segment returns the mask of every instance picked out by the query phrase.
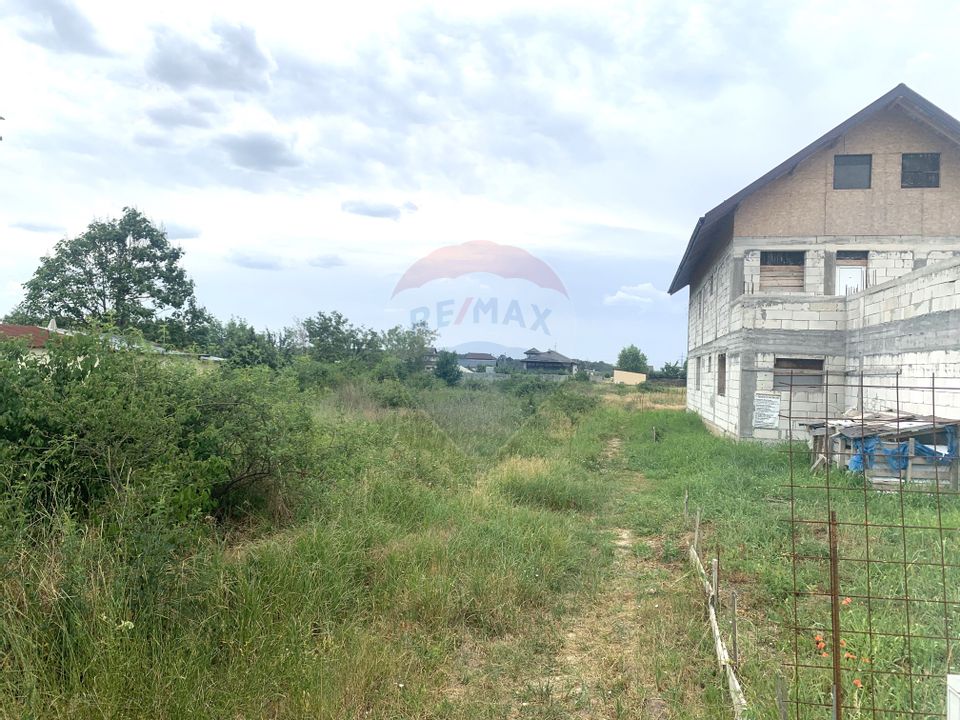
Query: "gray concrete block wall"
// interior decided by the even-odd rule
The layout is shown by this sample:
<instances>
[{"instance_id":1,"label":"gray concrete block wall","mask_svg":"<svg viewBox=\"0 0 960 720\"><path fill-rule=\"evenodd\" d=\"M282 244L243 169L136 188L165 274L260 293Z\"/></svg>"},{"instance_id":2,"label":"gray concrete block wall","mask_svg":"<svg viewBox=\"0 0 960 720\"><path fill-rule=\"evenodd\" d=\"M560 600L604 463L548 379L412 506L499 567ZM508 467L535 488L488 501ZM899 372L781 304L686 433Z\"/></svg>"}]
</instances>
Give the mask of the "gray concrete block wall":
<instances>
[{"instance_id":1,"label":"gray concrete block wall","mask_svg":"<svg viewBox=\"0 0 960 720\"><path fill-rule=\"evenodd\" d=\"M906 371L928 379L933 372L945 379L960 372L960 238L937 238L920 252L903 247L911 239L899 238L778 238L779 247L772 248L768 238L734 238L730 248L691 287L689 330L688 408L697 411L715 431L742 437L782 441L790 434L785 420L778 430L755 429L746 425L752 422L753 392L772 388L773 353L752 352L762 337L768 344L782 342L782 357L803 357L796 349L820 347L836 386L825 400L823 392L795 391L794 408L798 421L809 412L811 419L822 417L825 401L837 415L859 404L858 391L848 389L861 371L880 377L902 366ZM759 293L760 248L799 250L806 243L817 243L821 247L807 248L804 294ZM868 288L848 296L825 295L827 260L835 250L857 248L857 240L884 250L871 249L868 261ZM937 413L960 419L960 393L944 388ZM881 388L864 394L868 411L889 405L895 391ZM717 354L727 354L727 394L722 397L716 394ZM904 408L912 412L929 412L929 401L908 395L902 398ZM940 357L931 349L916 350L913 346L921 342L951 349L950 356ZM701 390L696 391L693 370L695 357L702 357ZM846 354L827 354L822 337L836 337L827 344L840 347ZM745 355L750 356L751 378L744 382L741 366ZM803 437L803 432L795 422L794 437ZM869 274L886 279L875 283ZM742 289L732 285L742 277ZM919 256L925 261L915 270ZM702 301L702 313L694 306ZM784 408L789 396L783 393Z\"/></svg>"}]
</instances>

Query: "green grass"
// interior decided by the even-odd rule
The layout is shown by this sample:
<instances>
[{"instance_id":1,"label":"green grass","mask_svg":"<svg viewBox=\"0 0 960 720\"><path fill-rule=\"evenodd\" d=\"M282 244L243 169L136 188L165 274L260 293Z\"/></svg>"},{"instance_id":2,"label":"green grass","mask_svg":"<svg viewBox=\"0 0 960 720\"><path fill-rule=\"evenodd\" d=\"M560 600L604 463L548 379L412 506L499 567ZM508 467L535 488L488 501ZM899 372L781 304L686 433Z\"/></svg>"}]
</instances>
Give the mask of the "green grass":
<instances>
[{"instance_id":1,"label":"green grass","mask_svg":"<svg viewBox=\"0 0 960 720\"><path fill-rule=\"evenodd\" d=\"M536 646L535 629L560 614L572 594L593 584L605 563L604 538L589 518L571 511L599 508L605 495L578 478L577 470L603 443L580 436L600 432L595 425L581 430L566 417L521 410L517 397L462 389L424 391L421 409L384 410L354 387L317 400L315 450L323 460L323 476L304 492L286 528L236 527L225 533L212 524L196 537L192 551L167 562L149 598L128 596L129 568L120 562L101 528L57 518L5 563L0 589L0 717L327 717L332 718L501 717L513 698L496 698L480 712L476 701L447 697L458 658L468 646L502 647L507 655L485 661L483 677L502 671L516 676L519 664L545 650ZM509 438L544 432L554 440L534 459L565 483L546 490L509 491L510 469L530 456L502 449ZM529 437L522 444L542 445Z\"/></svg>"},{"instance_id":2,"label":"green grass","mask_svg":"<svg viewBox=\"0 0 960 720\"><path fill-rule=\"evenodd\" d=\"M691 523L682 517L684 491L689 492L691 508L703 508L702 556L706 564L721 547L722 588L737 587L745 617L741 624L742 674L748 695L759 717L775 716L773 681L785 660L793 658L793 635L787 628L793 621L790 518L788 448L734 442L709 435L695 416L670 410L632 414L624 423L626 465L647 477L650 489L628 499L631 524L641 534L663 536L665 547L681 548L689 538ZM844 662L843 683L848 702L861 704L865 718L872 703L890 711L942 712L947 655L944 642L914 639L908 653L904 640L876 637L871 648L867 637L851 632L866 629L868 607L864 601L854 599L842 609L841 627L848 629L844 650L857 656ZM841 522L863 522L865 501L871 524L937 525L938 513L935 497L907 493L902 510L899 493L863 492L861 479L854 474L831 472L831 487L831 506ZM912 597L943 598L944 584L940 569L911 563L940 561L939 532L909 530L905 533L909 588ZM872 560L904 561L904 534L898 529L872 529L870 541ZM902 602L873 601L869 610L874 630L903 634L906 610ZM914 634L944 634L943 608L932 603L910 602L911 627ZM901 566L874 566L870 572L871 595L901 596L904 591ZM823 597L802 599L799 608L799 624L818 629L827 640L830 622L829 603ZM797 490L794 498L797 517L822 521L828 518L825 490ZM805 671L794 690L806 701L828 700L830 675L825 669ZM840 589L843 596L867 595L865 564L846 560L840 567ZM830 581L825 561L809 561L798 565L798 586L811 591L827 591ZM799 553L826 556L826 532L809 524L799 530L796 541ZM839 536L841 557L864 558L864 529L842 527ZM824 475L811 475L806 448L796 448L794 474L798 484L824 486ZM799 639L800 661L827 668L829 659L820 657L811 632ZM960 522L960 501L953 496L942 498L942 525L956 528ZM934 673L938 677L914 683L912 691L904 679L882 673L904 671L911 662L914 673ZM946 574L946 599L957 602L960 576L953 569ZM946 532L946 558L956 560L956 536ZM954 609L948 620L954 638L960 619ZM654 425L660 432L660 442L651 439ZM861 679L865 688L856 690L853 679Z\"/></svg>"},{"instance_id":3,"label":"green grass","mask_svg":"<svg viewBox=\"0 0 960 720\"><path fill-rule=\"evenodd\" d=\"M722 590L740 592L741 674L755 717L775 717L773 681L793 652L790 545L786 489L790 460L782 449L729 441L709 435L695 416L673 410L652 410L604 389L574 387L561 392L458 388L412 390L410 407L390 407L360 384L319 395L313 403L314 435L307 449L319 459L320 474L281 499L280 523L253 516L228 526L206 521L157 568L132 561L108 526L54 514L0 553L0 717L300 718L562 718L595 711L606 717L641 718L645 700L659 696L677 719L725 717L729 710L703 611L704 603L684 553L692 522L683 518L683 493L703 512L703 556L721 546ZM844 675L846 684L861 676L868 687L849 697L903 710L909 689L866 671L860 659ZM847 645L878 670L898 670L907 661L902 642L879 640L869 649L849 635ZM863 494L855 476L835 475L831 481L850 488L831 498L841 520L863 519ZM563 673L569 632L598 612L583 637L593 655ZM904 538L899 531L874 529L873 559L902 559ZM916 531L906 537L909 560L939 557L939 534ZM945 648L916 642L911 649L915 668L943 672ZM923 566L910 566L911 593L938 594L945 578ZM899 496L869 495L872 521L900 521ZM895 566L871 574L871 592L900 593L902 575ZM907 496L902 514L917 525L934 519L930 498ZM903 607L871 607L874 629L899 630ZM841 568L842 590L854 596L866 590L861 566L849 562ZM943 701L938 682L915 685L913 701L928 711ZM911 607L915 632L942 630L942 613ZM801 620L819 629L830 625L822 600L801 604ZM824 515L823 493L805 492L797 495L797 509L808 518ZM867 608L853 601L842 610L844 628L864 628ZM800 584L816 589L826 581L822 565L799 567ZM824 552L823 536L810 529L796 538L803 551ZM862 537L843 531L842 553L857 558ZM636 541L618 561L612 542L630 529ZM960 509L953 499L943 507L943 525L960 525ZM805 698L823 698L824 682L804 677ZM810 474L801 449L795 477L806 484L823 480ZM952 569L945 580L954 601L960 578ZM811 637L802 658L819 663ZM599 677L587 680L568 673L594 671Z\"/></svg>"}]
</instances>

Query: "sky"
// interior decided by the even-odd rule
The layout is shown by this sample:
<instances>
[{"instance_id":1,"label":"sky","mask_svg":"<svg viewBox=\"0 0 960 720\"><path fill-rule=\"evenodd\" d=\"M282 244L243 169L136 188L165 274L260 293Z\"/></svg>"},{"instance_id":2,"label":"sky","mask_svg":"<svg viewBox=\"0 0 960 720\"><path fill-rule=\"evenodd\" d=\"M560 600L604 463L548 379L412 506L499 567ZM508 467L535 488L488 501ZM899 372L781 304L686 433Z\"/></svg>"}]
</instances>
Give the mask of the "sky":
<instances>
[{"instance_id":1,"label":"sky","mask_svg":"<svg viewBox=\"0 0 960 720\"><path fill-rule=\"evenodd\" d=\"M960 115L960 45L953 36L960 23L960 4L953 2L578 2L525 0L433 3L408 1L331 3L180 0L122 3L111 0L0 0L0 315L15 307L40 259L60 238L77 236L94 219L118 217L126 206L139 208L183 248L199 301L220 318L241 317L259 327L279 328L320 311L338 310L357 323L382 329L424 315L441 322L440 345L465 347L475 340L510 348L533 346L587 359L614 360L621 346L637 344L657 366L685 355L687 291L671 297L665 292L699 216L902 81L953 115ZM480 242L520 249L552 268L565 292L486 272L434 278L416 289L394 292L406 270L438 249ZM476 302L498 298L498 316L477 313Z\"/></svg>"}]
</instances>

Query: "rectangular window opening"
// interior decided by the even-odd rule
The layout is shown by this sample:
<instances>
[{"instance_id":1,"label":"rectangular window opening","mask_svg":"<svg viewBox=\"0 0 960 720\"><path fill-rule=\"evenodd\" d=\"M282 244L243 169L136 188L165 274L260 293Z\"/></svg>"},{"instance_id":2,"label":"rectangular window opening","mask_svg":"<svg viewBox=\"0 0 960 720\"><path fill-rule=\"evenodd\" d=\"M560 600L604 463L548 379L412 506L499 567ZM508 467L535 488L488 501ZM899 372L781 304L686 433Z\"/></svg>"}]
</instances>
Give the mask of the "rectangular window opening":
<instances>
[{"instance_id":1,"label":"rectangular window opening","mask_svg":"<svg viewBox=\"0 0 960 720\"><path fill-rule=\"evenodd\" d=\"M845 295L863 290L866 285L866 271L868 263L868 251L836 251L836 278L835 286L837 295Z\"/></svg>"},{"instance_id":2,"label":"rectangular window opening","mask_svg":"<svg viewBox=\"0 0 960 720\"><path fill-rule=\"evenodd\" d=\"M940 153L902 153L902 165L901 188L940 188Z\"/></svg>"},{"instance_id":3,"label":"rectangular window opening","mask_svg":"<svg viewBox=\"0 0 960 720\"><path fill-rule=\"evenodd\" d=\"M697 357L695 360L695 388L698 392L701 388L701 357Z\"/></svg>"},{"instance_id":4,"label":"rectangular window opening","mask_svg":"<svg viewBox=\"0 0 960 720\"><path fill-rule=\"evenodd\" d=\"M718 372L717 391L718 395L723 396L725 395L726 385L726 354L718 354Z\"/></svg>"},{"instance_id":5,"label":"rectangular window opening","mask_svg":"<svg viewBox=\"0 0 960 720\"><path fill-rule=\"evenodd\" d=\"M804 292L804 275L805 251L760 251L760 290L770 292Z\"/></svg>"},{"instance_id":6,"label":"rectangular window opening","mask_svg":"<svg viewBox=\"0 0 960 720\"><path fill-rule=\"evenodd\" d=\"M869 189L871 184L872 156L868 154L858 155L836 155L835 160L833 189Z\"/></svg>"},{"instance_id":7,"label":"rectangular window opening","mask_svg":"<svg viewBox=\"0 0 960 720\"><path fill-rule=\"evenodd\" d=\"M777 357L774 362L774 390L788 390L792 388L796 390L806 390L823 386L824 359L794 358L783 358Z\"/></svg>"}]
</instances>

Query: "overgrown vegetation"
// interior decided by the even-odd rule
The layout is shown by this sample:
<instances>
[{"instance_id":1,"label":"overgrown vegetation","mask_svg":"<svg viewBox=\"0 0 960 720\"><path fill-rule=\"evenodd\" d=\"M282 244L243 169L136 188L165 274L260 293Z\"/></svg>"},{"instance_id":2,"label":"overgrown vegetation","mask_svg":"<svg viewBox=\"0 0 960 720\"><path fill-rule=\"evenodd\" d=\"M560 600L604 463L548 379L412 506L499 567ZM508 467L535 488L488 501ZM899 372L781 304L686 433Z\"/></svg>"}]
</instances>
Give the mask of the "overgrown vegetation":
<instances>
[{"instance_id":1,"label":"overgrown vegetation","mask_svg":"<svg viewBox=\"0 0 960 720\"><path fill-rule=\"evenodd\" d=\"M577 388L517 378L489 388L449 387L426 374L378 373L387 353L366 373L309 357L283 368L218 366L118 349L115 343L81 335L50 344L48 356L30 355L20 345L2 345L0 362L0 717L416 717L501 717L514 699L507 694L480 712L473 697L447 697L460 649L514 637L522 644L602 568L602 538L588 518L608 501L609 489L590 473L602 448L601 429L585 423L597 402Z\"/></svg>"}]
</instances>

